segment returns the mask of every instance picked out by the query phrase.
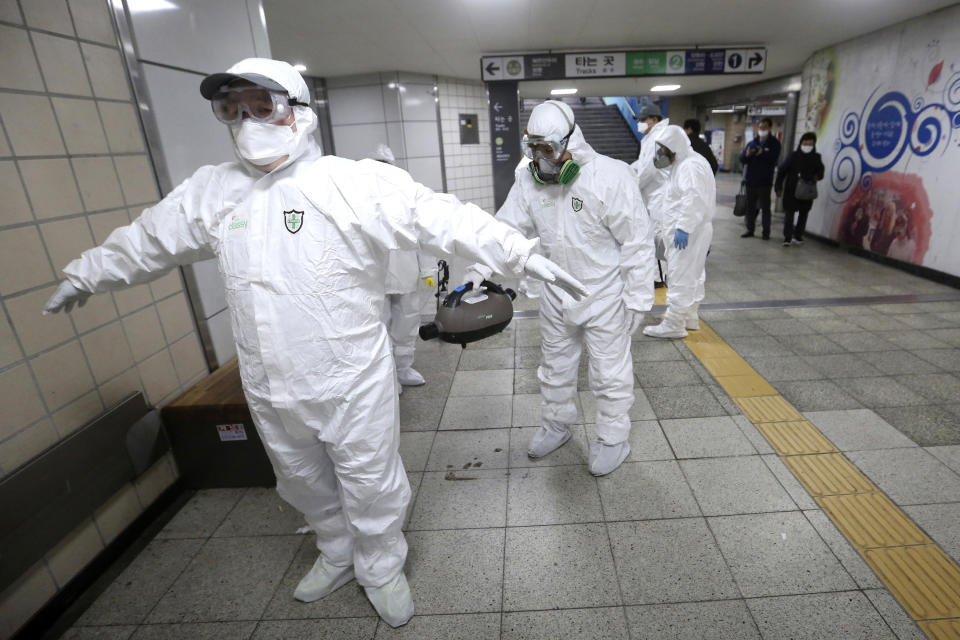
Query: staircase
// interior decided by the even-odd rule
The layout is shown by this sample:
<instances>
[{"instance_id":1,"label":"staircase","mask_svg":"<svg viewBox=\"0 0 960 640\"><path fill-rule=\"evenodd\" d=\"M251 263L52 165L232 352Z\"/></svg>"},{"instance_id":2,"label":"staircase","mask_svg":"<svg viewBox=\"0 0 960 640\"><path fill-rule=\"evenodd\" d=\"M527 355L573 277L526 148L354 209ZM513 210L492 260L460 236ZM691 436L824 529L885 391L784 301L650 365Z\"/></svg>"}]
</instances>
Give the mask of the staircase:
<instances>
[{"instance_id":1,"label":"staircase","mask_svg":"<svg viewBox=\"0 0 960 640\"><path fill-rule=\"evenodd\" d=\"M639 144L617 107L604 105L602 99L597 97L589 97L583 102L576 98L563 100L573 109L576 123L580 126L586 140L597 152L623 161L629 164L638 158ZM531 110L543 101L538 99L524 99L520 118L525 128Z\"/></svg>"}]
</instances>

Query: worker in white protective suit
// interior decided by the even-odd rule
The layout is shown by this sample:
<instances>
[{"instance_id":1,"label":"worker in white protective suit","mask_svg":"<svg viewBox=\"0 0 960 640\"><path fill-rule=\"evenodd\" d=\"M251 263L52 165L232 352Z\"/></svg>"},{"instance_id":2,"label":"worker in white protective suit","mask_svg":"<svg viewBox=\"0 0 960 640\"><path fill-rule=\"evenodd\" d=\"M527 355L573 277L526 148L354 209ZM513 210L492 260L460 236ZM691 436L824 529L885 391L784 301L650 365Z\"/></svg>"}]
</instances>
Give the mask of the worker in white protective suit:
<instances>
[{"instance_id":1,"label":"worker in white protective suit","mask_svg":"<svg viewBox=\"0 0 960 640\"><path fill-rule=\"evenodd\" d=\"M385 289L384 320L392 343L398 381L401 386L419 386L425 384L424 376L413 367L420 316L420 302L417 289L421 273L420 255L414 251L396 251L389 254ZM388 145L380 143L370 158L393 166L396 162L395 156ZM433 286L433 277L426 276L427 286Z\"/></svg>"},{"instance_id":2,"label":"worker in white protective suit","mask_svg":"<svg viewBox=\"0 0 960 640\"><path fill-rule=\"evenodd\" d=\"M672 125L659 132L654 139L656 150L652 163L658 170L667 170L668 178L663 195L661 214L656 231L666 245L667 278L669 285L667 293L667 309L661 324L644 328L644 335L663 338L679 338L687 336L688 329L699 329L698 307L704 297L705 263L713 232L712 220L716 201L716 184L712 169L707 161L693 149L683 129Z\"/></svg>"},{"instance_id":3,"label":"worker in white protective suit","mask_svg":"<svg viewBox=\"0 0 960 640\"><path fill-rule=\"evenodd\" d=\"M531 237L539 236L544 255L577 273L592 295L578 302L554 285L544 285L540 308L542 359L538 372L543 400L541 426L530 442L528 456L542 458L568 441L577 418L576 398L579 360L584 345L589 357L589 384L596 398L596 440L590 445L589 470L594 475L604 475L616 469L630 453L628 412L634 401L631 338L652 305L655 262L651 228L633 173L625 163L596 153L585 140L569 106L559 101L546 101L532 110L523 140L524 152L529 158L527 166L517 170L514 184L496 217ZM490 271L477 264L468 272L475 289Z\"/></svg>"},{"instance_id":4,"label":"worker in white protective suit","mask_svg":"<svg viewBox=\"0 0 960 640\"><path fill-rule=\"evenodd\" d=\"M653 104L645 104L636 115L638 122L638 130L643 136L638 160L631 164L631 168L636 172L638 183L647 211L656 225L662 205L662 196L666 182L666 172L662 170L656 170L652 164L655 148L653 141L657 134L669 125L669 119L663 117L662 113L658 106ZM665 261L664 248L661 242L655 244L657 261Z\"/></svg>"},{"instance_id":5,"label":"worker in white protective suit","mask_svg":"<svg viewBox=\"0 0 960 640\"><path fill-rule=\"evenodd\" d=\"M317 125L305 81L288 63L265 59L248 59L201 81L201 94L210 101L217 119L228 125L238 161L201 168L129 225L116 229L101 246L86 251L63 270L66 278L45 307L53 313L95 293L153 280L175 266L215 255L224 280L244 391L254 421L277 476L278 493L305 515L322 554L293 594L303 602L321 598L356 576L379 615L391 626L403 625L413 614L413 602L403 570L408 546L400 530L411 493L398 450L399 422L398 399L389 339L381 318L388 252L424 248L445 256L456 253L510 274L529 273L585 294L581 285L551 262L531 252L537 245L476 207L426 189L401 170L372 160L352 161L322 154L312 135Z\"/></svg>"}]
</instances>

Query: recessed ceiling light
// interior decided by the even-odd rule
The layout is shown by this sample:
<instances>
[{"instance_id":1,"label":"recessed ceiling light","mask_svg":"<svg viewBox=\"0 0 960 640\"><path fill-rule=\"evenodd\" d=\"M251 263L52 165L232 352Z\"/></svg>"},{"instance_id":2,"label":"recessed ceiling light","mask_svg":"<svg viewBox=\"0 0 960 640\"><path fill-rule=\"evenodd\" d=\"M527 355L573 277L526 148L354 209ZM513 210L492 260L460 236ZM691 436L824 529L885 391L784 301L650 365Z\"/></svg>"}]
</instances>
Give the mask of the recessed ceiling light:
<instances>
[{"instance_id":1,"label":"recessed ceiling light","mask_svg":"<svg viewBox=\"0 0 960 640\"><path fill-rule=\"evenodd\" d=\"M293 65L293 67L296 71L301 72L301 73L306 71L307 67L303 64L302 63L298 63Z\"/></svg>"},{"instance_id":2,"label":"recessed ceiling light","mask_svg":"<svg viewBox=\"0 0 960 640\"><path fill-rule=\"evenodd\" d=\"M678 84L671 84L667 85L659 85L655 86L650 89L651 92L665 92L674 91L680 88L682 86Z\"/></svg>"},{"instance_id":3,"label":"recessed ceiling light","mask_svg":"<svg viewBox=\"0 0 960 640\"><path fill-rule=\"evenodd\" d=\"M732 108L722 108L720 109L712 109L711 112L714 113L733 113L736 111Z\"/></svg>"},{"instance_id":4,"label":"recessed ceiling light","mask_svg":"<svg viewBox=\"0 0 960 640\"><path fill-rule=\"evenodd\" d=\"M573 95L578 92L578 88L565 88L563 89L555 89L551 90L551 95Z\"/></svg>"}]
</instances>

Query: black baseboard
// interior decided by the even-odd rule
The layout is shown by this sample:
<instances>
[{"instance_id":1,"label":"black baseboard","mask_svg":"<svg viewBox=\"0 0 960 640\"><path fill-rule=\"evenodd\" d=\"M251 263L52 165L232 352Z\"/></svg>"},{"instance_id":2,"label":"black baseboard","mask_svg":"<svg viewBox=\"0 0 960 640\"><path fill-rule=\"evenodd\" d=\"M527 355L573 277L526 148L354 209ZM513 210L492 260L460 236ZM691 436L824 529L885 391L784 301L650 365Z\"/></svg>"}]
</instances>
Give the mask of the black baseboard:
<instances>
[{"instance_id":1,"label":"black baseboard","mask_svg":"<svg viewBox=\"0 0 960 640\"><path fill-rule=\"evenodd\" d=\"M56 638L66 631L87 607L75 611L73 616L66 615L97 581L120 559L132 550L131 560L166 521L157 522L166 511L171 517L193 492L185 491L182 480L178 479L169 487L122 532L62 589L50 600L15 634L11 640L35 640L43 638ZM149 537L143 535L151 529L155 529ZM134 549L140 541L139 548Z\"/></svg>"},{"instance_id":2,"label":"black baseboard","mask_svg":"<svg viewBox=\"0 0 960 640\"><path fill-rule=\"evenodd\" d=\"M816 240L821 243L844 250L853 255L887 266L891 267L934 282L955 288L960 289L960 277L919 265L898 260L874 253L859 247L844 245L830 238L806 231L805 236Z\"/></svg>"}]
</instances>

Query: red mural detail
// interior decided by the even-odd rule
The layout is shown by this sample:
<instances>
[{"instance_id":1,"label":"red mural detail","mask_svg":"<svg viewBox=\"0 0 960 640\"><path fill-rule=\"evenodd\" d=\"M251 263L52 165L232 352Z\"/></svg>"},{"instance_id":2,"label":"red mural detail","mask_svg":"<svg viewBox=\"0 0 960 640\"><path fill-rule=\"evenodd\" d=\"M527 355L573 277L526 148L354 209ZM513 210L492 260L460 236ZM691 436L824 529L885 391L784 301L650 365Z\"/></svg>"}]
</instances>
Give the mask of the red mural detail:
<instances>
[{"instance_id":1,"label":"red mural detail","mask_svg":"<svg viewBox=\"0 0 960 640\"><path fill-rule=\"evenodd\" d=\"M939 78L941 74L944 63L944 61L942 60L934 66L929 73L928 78L928 87L936 83Z\"/></svg>"},{"instance_id":2,"label":"red mural detail","mask_svg":"<svg viewBox=\"0 0 960 640\"><path fill-rule=\"evenodd\" d=\"M872 175L866 188L861 184L843 206L834 231L834 239L845 245L856 246L899 260L921 265L930 244L932 211L920 176L891 171Z\"/></svg>"}]
</instances>

